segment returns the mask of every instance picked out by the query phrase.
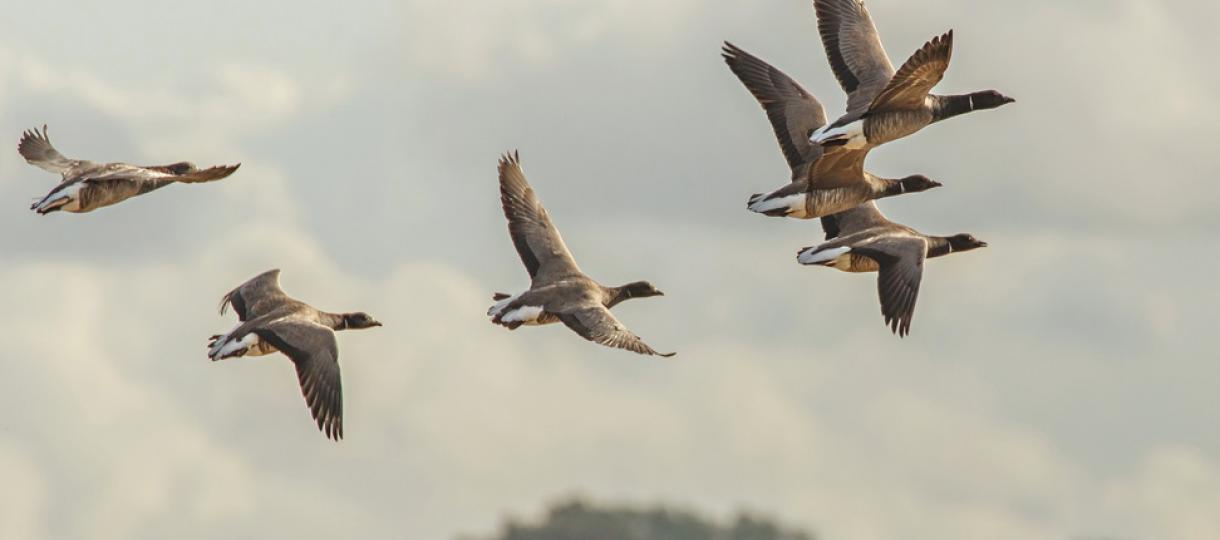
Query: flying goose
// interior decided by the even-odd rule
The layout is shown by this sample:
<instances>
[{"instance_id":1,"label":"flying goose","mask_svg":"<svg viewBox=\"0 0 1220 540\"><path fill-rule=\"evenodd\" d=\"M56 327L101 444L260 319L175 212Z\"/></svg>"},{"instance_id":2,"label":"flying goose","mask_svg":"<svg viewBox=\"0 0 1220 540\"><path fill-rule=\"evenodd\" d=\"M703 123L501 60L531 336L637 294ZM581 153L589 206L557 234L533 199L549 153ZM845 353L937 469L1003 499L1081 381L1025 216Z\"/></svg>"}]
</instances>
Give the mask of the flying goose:
<instances>
[{"instance_id":1,"label":"flying goose","mask_svg":"<svg viewBox=\"0 0 1220 540\"><path fill-rule=\"evenodd\" d=\"M951 58L953 35L952 30L929 41L917 51L895 72L883 47L869 13L862 0L814 0L818 21L818 27L830 65L848 97L847 113L836 121L810 133L811 142L825 146L842 145L855 149L877 146L913 134L929 124L972 111L995 108L1016 101L993 90L945 96L928 93L942 78Z\"/></svg>"},{"instance_id":2,"label":"flying goose","mask_svg":"<svg viewBox=\"0 0 1220 540\"><path fill-rule=\"evenodd\" d=\"M231 305L240 321L231 331L210 337L208 356L214 361L233 357L265 355L281 351L293 361L306 402L320 430L330 439L337 440L343 438L342 415L342 397L337 343L334 331L376 327L382 324L363 312L337 314L324 312L286 295L279 285L280 270L273 269L256 276L225 295L221 300L220 313L224 314Z\"/></svg>"},{"instance_id":3,"label":"flying goose","mask_svg":"<svg viewBox=\"0 0 1220 540\"><path fill-rule=\"evenodd\" d=\"M817 99L786 74L753 55L726 41L721 52L724 61L764 108L792 173L790 184L768 193L752 195L747 206L750 210L770 216L810 219L851 209L868 200L923 191L943 185L922 175L913 175L900 179L881 178L863 170L863 163L869 149L851 149L844 147L824 147L810 143L808 136L810 132L827 124L824 109Z\"/></svg>"},{"instance_id":4,"label":"flying goose","mask_svg":"<svg viewBox=\"0 0 1220 540\"><path fill-rule=\"evenodd\" d=\"M121 163L104 164L65 158L50 143L45 124L41 131L35 129L24 132L17 149L29 163L45 170L62 176L61 182L50 192L32 205L30 209L44 215L56 211L82 213L118 203L129 198L155 190L176 182L199 183L222 179L232 174L240 165L218 166L200 170L188 161L158 166L138 166Z\"/></svg>"},{"instance_id":5,"label":"flying goose","mask_svg":"<svg viewBox=\"0 0 1220 540\"><path fill-rule=\"evenodd\" d=\"M609 309L626 299L659 296L664 294L647 281L638 281L618 287L605 287L587 276L580 270L544 208L536 197L521 168L518 153L502 155L498 167L501 199L512 241L532 280L530 289L515 295L496 292L493 296L494 303L487 312L493 323L514 329L522 325L539 325L561 322L587 340L606 346L624 349L641 354L669 357L676 353L659 353L650 347L615 318Z\"/></svg>"},{"instance_id":6,"label":"flying goose","mask_svg":"<svg viewBox=\"0 0 1220 540\"><path fill-rule=\"evenodd\" d=\"M807 247L799 251L797 258L801 264L832 267L845 272L870 272L879 271L878 286L882 313L886 324L902 338L908 334L918 293L925 257L936 257L983 247L987 244L966 233L945 237L924 235L909 227L892 222L884 217L873 202L869 201L852 210L821 218L827 241L819 246Z\"/></svg>"}]
</instances>

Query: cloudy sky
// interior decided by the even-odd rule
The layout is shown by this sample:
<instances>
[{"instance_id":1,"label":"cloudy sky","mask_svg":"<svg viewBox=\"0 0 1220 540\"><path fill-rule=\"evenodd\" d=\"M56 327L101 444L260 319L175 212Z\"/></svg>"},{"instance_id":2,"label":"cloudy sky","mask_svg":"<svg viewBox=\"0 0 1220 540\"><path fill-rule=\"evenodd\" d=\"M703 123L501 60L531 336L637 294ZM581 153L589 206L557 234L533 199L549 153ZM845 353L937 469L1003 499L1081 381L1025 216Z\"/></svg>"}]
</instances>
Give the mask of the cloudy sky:
<instances>
[{"instance_id":1,"label":"cloudy sky","mask_svg":"<svg viewBox=\"0 0 1220 540\"><path fill-rule=\"evenodd\" d=\"M490 533L506 514L530 514L567 492L622 502L673 501L721 516L740 508L760 510L833 539L1220 539L1220 364L1212 339L1220 311L1215 126L1219 5L1199 0L871 1L870 8L896 64L931 36L954 28L957 50L940 92L1000 89L1018 104L949 121L871 154L868 168L885 176L925 173L947 187L882 203L890 217L930 233L973 232L992 247L928 263L912 336L899 341L881 323L873 278L798 266L793 255L822 236L816 222L762 218L743 209L747 195L785 183L788 173L761 110L718 58L725 38L787 70L837 114L845 102L822 54L812 9L805 0L555 0L322 2L64 3L4 1L0 30L0 134L14 146L22 130L47 123L55 144L69 157L140 162L244 163L238 174L217 184L172 187L92 214L38 216L26 208L56 181L9 150L0 159L0 326L5 334L0 363L0 538L361 537L435 540ZM657 348L680 351L674 359L647 358L589 345L560 326L505 332L484 318L491 292L522 290L528 281L507 237L496 191L496 155L513 147L584 269L607 284L649 278L668 295L621 305L618 317ZM212 363L205 358L206 337L233 324L214 310L222 293L272 266L282 268L284 289L326 310L368 310L387 326L341 335L347 440L330 444L310 423L289 362L280 355Z\"/></svg>"}]
</instances>

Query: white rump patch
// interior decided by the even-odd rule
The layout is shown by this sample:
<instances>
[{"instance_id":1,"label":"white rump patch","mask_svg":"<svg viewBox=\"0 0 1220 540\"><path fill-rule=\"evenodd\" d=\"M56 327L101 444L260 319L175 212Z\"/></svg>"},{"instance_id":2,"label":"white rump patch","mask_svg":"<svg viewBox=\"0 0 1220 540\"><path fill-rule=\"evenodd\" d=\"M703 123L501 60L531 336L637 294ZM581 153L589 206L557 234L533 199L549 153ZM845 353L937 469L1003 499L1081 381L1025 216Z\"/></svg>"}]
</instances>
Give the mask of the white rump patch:
<instances>
[{"instance_id":1,"label":"white rump patch","mask_svg":"<svg viewBox=\"0 0 1220 540\"><path fill-rule=\"evenodd\" d=\"M501 322L520 322L524 324L536 324L537 320L544 311L543 307L539 306L522 306L504 314L501 318Z\"/></svg>"},{"instance_id":2,"label":"white rump patch","mask_svg":"<svg viewBox=\"0 0 1220 540\"><path fill-rule=\"evenodd\" d=\"M251 332L239 340L230 340L227 335L218 340L216 344L213 348L209 356L214 360L219 360L240 351L245 351L259 344L260 340L257 334Z\"/></svg>"},{"instance_id":3,"label":"white rump patch","mask_svg":"<svg viewBox=\"0 0 1220 540\"><path fill-rule=\"evenodd\" d=\"M502 300L498 301L488 309L487 315L493 317L500 313L511 303L521 296L521 294L516 294Z\"/></svg>"},{"instance_id":4,"label":"white rump patch","mask_svg":"<svg viewBox=\"0 0 1220 540\"><path fill-rule=\"evenodd\" d=\"M787 211L787 215L791 217L802 218L806 216L806 194L800 193L784 197L767 199L766 196L762 197L756 202L752 203L749 207L751 211L759 213L767 213L782 209Z\"/></svg>"},{"instance_id":5,"label":"white rump patch","mask_svg":"<svg viewBox=\"0 0 1220 540\"><path fill-rule=\"evenodd\" d=\"M864 148L867 144L867 139L864 133L864 121L862 119L850 123L846 125L830 129L826 127L821 128L813 133L810 139L812 143L820 145L833 140L846 140L845 147L852 150Z\"/></svg>"},{"instance_id":6,"label":"white rump patch","mask_svg":"<svg viewBox=\"0 0 1220 540\"><path fill-rule=\"evenodd\" d=\"M820 251L815 248L810 248L803 251L798 255L798 262L806 265L825 264L833 261L838 263L837 258L850 252L852 248L844 246L844 247L833 248ZM838 264L833 265L838 267Z\"/></svg>"}]
</instances>

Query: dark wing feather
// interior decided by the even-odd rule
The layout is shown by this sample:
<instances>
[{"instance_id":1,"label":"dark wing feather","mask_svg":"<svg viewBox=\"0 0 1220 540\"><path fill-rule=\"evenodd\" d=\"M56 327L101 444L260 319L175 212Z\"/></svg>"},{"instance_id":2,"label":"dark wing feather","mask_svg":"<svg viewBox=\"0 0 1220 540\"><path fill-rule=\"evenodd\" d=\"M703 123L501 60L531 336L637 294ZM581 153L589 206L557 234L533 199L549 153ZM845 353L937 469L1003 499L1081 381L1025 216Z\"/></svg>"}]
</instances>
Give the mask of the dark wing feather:
<instances>
[{"instance_id":1,"label":"dark wing feather","mask_svg":"<svg viewBox=\"0 0 1220 540\"><path fill-rule=\"evenodd\" d=\"M509 232L515 247L532 279L537 283L551 282L565 276L581 274L579 269L557 230L526 179L520 166L518 154L503 155L498 166L502 206L509 224Z\"/></svg>"},{"instance_id":2,"label":"dark wing feather","mask_svg":"<svg viewBox=\"0 0 1220 540\"><path fill-rule=\"evenodd\" d=\"M907 60L869 107L869 111L879 111L917 108L923 106L925 99L933 87L941 81L951 59L954 32L950 31L927 42Z\"/></svg>"},{"instance_id":3,"label":"dark wing feather","mask_svg":"<svg viewBox=\"0 0 1220 540\"><path fill-rule=\"evenodd\" d=\"M886 323L892 331L901 337L908 335L921 281L922 271L927 249L927 241L920 237L884 239L865 246L853 247L853 252L867 256L877 261L879 265L878 288L882 313Z\"/></svg>"},{"instance_id":4,"label":"dark wing feather","mask_svg":"<svg viewBox=\"0 0 1220 540\"><path fill-rule=\"evenodd\" d=\"M216 166L201 170L191 171L184 174L179 174L175 175L174 180L178 182L187 183L197 183L208 182L222 179L231 175L242 165L239 163L235 165L228 165Z\"/></svg>"},{"instance_id":5,"label":"dark wing feather","mask_svg":"<svg viewBox=\"0 0 1220 540\"><path fill-rule=\"evenodd\" d=\"M809 142L809 133L825 125L827 121L823 107L817 99L786 74L762 60L726 41L722 50L722 57L731 70L742 82L763 107L772 125L774 132L795 179L804 176L809 163L821 156L822 148Z\"/></svg>"},{"instance_id":6,"label":"dark wing feather","mask_svg":"<svg viewBox=\"0 0 1220 540\"><path fill-rule=\"evenodd\" d=\"M831 240L837 237L848 235L871 228L892 223L879 210L874 201L870 200L852 209L827 216L821 217L821 222L826 235L825 240Z\"/></svg>"},{"instance_id":7,"label":"dark wing feather","mask_svg":"<svg viewBox=\"0 0 1220 540\"><path fill-rule=\"evenodd\" d=\"M560 320L571 329L586 339L605 346L619 348L646 355L656 355L666 357L673 356L677 353L659 353L650 347L637 336L624 327L613 315L608 309L601 305L582 305L556 314Z\"/></svg>"},{"instance_id":8,"label":"dark wing feather","mask_svg":"<svg viewBox=\"0 0 1220 540\"><path fill-rule=\"evenodd\" d=\"M337 343L333 329L311 322L293 319L283 319L253 330L261 339L267 341L289 357L294 362L304 398L319 429L330 439L338 440L343 438L342 413L342 392Z\"/></svg>"},{"instance_id":9,"label":"dark wing feather","mask_svg":"<svg viewBox=\"0 0 1220 540\"><path fill-rule=\"evenodd\" d=\"M231 305L241 321L246 321L266 314L276 308L281 306L288 297L280 287L279 282L280 269L272 269L254 277L228 293L222 298L219 309L222 316L227 311L227 307Z\"/></svg>"},{"instance_id":10,"label":"dark wing feather","mask_svg":"<svg viewBox=\"0 0 1220 540\"><path fill-rule=\"evenodd\" d=\"M31 164L50 172L64 174L74 167L83 162L66 158L55 149L49 140L45 124L40 132L37 128L24 132L18 146L19 153Z\"/></svg>"},{"instance_id":11,"label":"dark wing feather","mask_svg":"<svg viewBox=\"0 0 1220 540\"><path fill-rule=\"evenodd\" d=\"M864 112L877 94L882 90L894 74L894 70L879 38L878 33L867 9L861 0L814 0L814 6L818 21L818 27L829 62L844 91L848 94L848 115Z\"/></svg>"}]
</instances>

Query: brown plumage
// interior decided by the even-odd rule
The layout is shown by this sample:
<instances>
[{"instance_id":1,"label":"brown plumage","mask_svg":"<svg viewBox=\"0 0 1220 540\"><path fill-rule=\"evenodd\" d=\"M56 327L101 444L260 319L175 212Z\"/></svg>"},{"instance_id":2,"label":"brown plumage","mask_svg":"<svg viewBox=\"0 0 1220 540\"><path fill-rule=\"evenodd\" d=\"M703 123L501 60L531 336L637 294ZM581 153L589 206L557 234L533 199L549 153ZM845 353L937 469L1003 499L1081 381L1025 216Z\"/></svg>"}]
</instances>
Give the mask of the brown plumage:
<instances>
[{"instance_id":1,"label":"brown plumage","mask_svg":"<svg viewBox=\"0 0 1220 540\"><path fill-rule=\"evenodd\" d=\"M229 176L239 168L241 164L210 167L201 171L188 161L167 165L139 166L122 163L100 163L66 158L51 145L45 124L41 131L35 129L24 132L17 151L31 164L50 172L61 174L61 181L52 191L30 207L41 214L59 211L82 213L118 203L132 197L152 191L176 182L195 183L215 181Z\"/></svg>"},{"instance_id":2,"label":"brown plumage","mask_svg":"<svg viewBox=\"0 0 1220 540\"><path fill-rule=\"evenodd\" d=\"M925 259L983 247L987 244L966 233L945 237L925 235L909 227L890 221L881 214L874 202L870 201L854 209L822 218L827 241L817 246L804 248L797 253L800 264L829 266L846 272L878 272L878 290L882 312L886 325L902 338L909 333Z\"/></svg>"},{"instance_id":3,"label":"brown plumage","mask_svg":"<svg viewBox=\"0 0 1220 540\"><path fill-rule=\"evenodd\" d=\"M952 55L953 35L952 30L925 43L895 72L885 51L870 15L862 0L814 0L819 30L829 63L848 98L847 114L812 134L811 142L824 146L844 146L854 149L866 149L913 134L931 123L976 110L995 108L1015 100L991 90L955 96L931 95L930 91L943 77Z\"/></svg>"},{"instance_id":4,"label":"brown plumage","mask_svg":"<svg viewBox=\"0 0 1220 540\"><path fill-rule=\"evenodd\" d=\"M506 154L500 159L498 168L502 205L507 219L510 236L531 279L530 289L517 295L494 293L493 298L496 302L487 312L493 323L515 330L523 324L537 325L561 322L582 337L599 344L647 355L671 356L675 353L658 353L625 327L610 311L611 307L626 299L663 295L648 282L640 281L617 287L603 287L581 271L525 177L516 153Z\"/></svg>"},{"instance_id":5,"label":"brown plumage","mask_svg":"<svg viewBox=\"0 0 1220 540\"><path fill-rule=\"evenodd\" d=\"M376 327L382 325L364 312L338 314L323 312L285 294L279 285L279 269L262 273L229 292L222 298L220 309L222 316L231 305L240 323L227 333L212 336L208 345L210 358L214 361L233 357L266 355L279 351L289 357L295 365L302 393L319 429L330 439L340 440L343 436L342 388L335 331Z\"/></svg>"},{"instance_id":6,"label":"brown plumage","mask_svg":"<svg viewBox=\"0 0 1220 540\"><path fill-rule=\"evenodd\" d=\"M942 185L921 175L912 175L902 179L881 178L865 171L863 165L868 149L854 150L841 147L824 148L809 141L809 133L827 124L824 109L818 100L785 73L727 41L722 48L722 56L728 66L764 108L792 174L790 184L771 192L752 196L747 205L750 210L767 215L809 219L847 210L872 199L927 190Z\"/></svg>"}]
</instances>

